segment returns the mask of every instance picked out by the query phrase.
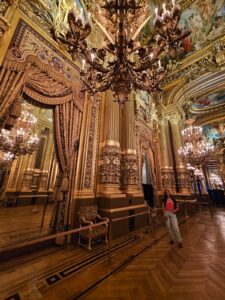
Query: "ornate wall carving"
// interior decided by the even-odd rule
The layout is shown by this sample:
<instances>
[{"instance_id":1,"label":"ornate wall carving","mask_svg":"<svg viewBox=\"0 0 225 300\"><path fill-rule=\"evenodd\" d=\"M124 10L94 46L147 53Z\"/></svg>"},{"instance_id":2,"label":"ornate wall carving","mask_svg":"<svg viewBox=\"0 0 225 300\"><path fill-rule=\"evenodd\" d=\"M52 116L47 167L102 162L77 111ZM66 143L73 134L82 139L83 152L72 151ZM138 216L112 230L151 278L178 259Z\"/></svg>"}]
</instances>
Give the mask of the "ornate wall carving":
<instances>
[{"instance_id":1,"label":"ornate wall carving","mask_svg":"<svg viewBox=\"0 0 225 300\"><path fill-rule=\"evenodd\" d=\"M94 190L95 186L96 166L96 158L98 149L99 133L98 135L99 127L99 123L100 101L100 97L101 96L97 95L95 96L90 98L91 104L91 108L90 119L91 117L89 132L88 145L87 158L87 162L85 171L85 175L84 188L91 188Z\"/></svg>"},{"instance_id":2,"label":"ornate wall carving","mask_svg":"<svg viewBox=\"0 0 225 300\"><path fill-rule=\"evenodd\" d=\"M123 186L126 185L136 185L139 183L138 164L138 159L136 153L135 155L131 154L124 154L123 157L122 161L121 176L121 181Z\"/></svg>"},{"instance_id":3,"label":"ornate wall carving","mask_svg":"<svg viewBox=\"0 0 225 300\"><path fill-rule=\"evenodd\" d=\"M4 17L7 10L11 4L9 0L2 0L0 4L0 16Z\"/></svg>"},{"instance_id":4,"label":"ornate wall carving","mask_svg":"<svg viewBox=\"0 0 225 300\"><path fill-rule=\"evenodd\" d=\"M163 188L166 189L170 189L174 190L175 188L176 183L175 182L175 178L173 170L167 169L161 169L162 179Z\"/></svg>"},{"instance_id":5,"label":"ornate wall carving","mask_svg":"<svg viewBox=\"0 0 225 300\"><path fill-rule=\"evenodd\" d=\"M102 154L100 158L100 170L99 174L100 178L100 183L105 183L120 184L120 167L121 155L120 150L119 148L115 146L111 146L107 145L108 146L105 146Z\"/></svg>"}]
</instances>

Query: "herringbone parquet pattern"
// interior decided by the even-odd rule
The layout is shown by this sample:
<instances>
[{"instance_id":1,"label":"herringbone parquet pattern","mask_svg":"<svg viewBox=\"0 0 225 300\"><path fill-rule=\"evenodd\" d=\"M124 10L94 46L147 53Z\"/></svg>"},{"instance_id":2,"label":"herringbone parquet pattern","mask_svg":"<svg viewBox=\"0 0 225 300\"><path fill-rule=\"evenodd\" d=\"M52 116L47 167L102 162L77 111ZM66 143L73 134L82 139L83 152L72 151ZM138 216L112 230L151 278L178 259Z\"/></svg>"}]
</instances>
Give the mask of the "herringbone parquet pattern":
<instances>
[{"instance_id":1,"label":"herringbone parquet pattern","mask_svg":"<svg viewBox=\"0 0 225 300\"><path fill-rule=\"evenodd\" d=\"M184 244L184 248L180 249L176 246L170 246L166 238L149 250L139 256L122 270L111 276L100 284L88 294L83 297L83 299L91 300L104 299L108 300L111 299L159 300L163 299L168 300L225 300L225 213L220 210L211 221L209 214L204 214L190 222L182 226L182 233Z\"/></svg>"}]
</instances>

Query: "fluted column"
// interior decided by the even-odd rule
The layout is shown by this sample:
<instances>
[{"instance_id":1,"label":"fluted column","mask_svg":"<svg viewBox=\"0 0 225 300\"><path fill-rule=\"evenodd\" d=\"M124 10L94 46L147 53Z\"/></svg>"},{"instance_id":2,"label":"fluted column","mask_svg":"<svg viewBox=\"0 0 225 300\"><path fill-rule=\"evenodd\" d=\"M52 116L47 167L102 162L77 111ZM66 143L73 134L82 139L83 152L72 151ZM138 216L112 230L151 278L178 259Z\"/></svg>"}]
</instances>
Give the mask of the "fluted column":
<instances>
[{"instance_id":1,"label":"fluted column","mask_svg":"<svg viewBox=\"0 0 225 300\"><path fill-rule=\"evenodd\" d=\"M122 187L125 193L130 196L142 196L142 192L140 189L139 181L140 181L139 175L140 173L138 169L137 145L136 141L135 122L134 100L134 96L135 95L131 94L129 101L125 103L122 113L122 146L123 152L122 150L123 155L122 159L121 178Z\"/></svg>"},{"instance_id":2,"label":"fluted column","mask_svg":"<svg viewBox=\"0 0 225 300\"><path fill-rule=\"evenodd\" d=\"M166 120L163 115L159 120L160 130L160 144L161 148L162 166L161 170L162 180L163 189L167 188L172 190L173 192L175 189L175 179L173 167L172 152L172 148L169 129L169 125L168 120Z\"/></svg>"},{"instance_id":3,"label":"fluted column","mask_svg":"<svg viewBox=\"0 0 225 300\"><path fill-rule=\"evenodd\" d=\"M113 101L112 93L110 91L106 92L104 110L104 117L103 115L104 123L101 125L104 126L103 135L102 146L99 164L99 177L98 194L105 197L110 198L125 196L122 193L120 189L120 166L121 160L120 137L120 108L118 104Z\"/></svg>"},{"instance_id":4,"label":"fluted column","mask_svg":"<svg viewBox=\"0 0 225 300\"><path fill-rule=\"evenodd\" d=\"M178 151L180 147L182 147L183 143L181 133L181 128L180 123L181 125L181 120L180 116L176 113L171 115L170 115L169 119L170 119L171 130L172 134L173 149L174 153L174 159L176 171L176 176L177 192L184 193L188 192L189 194L191 191L191 182L190 175L182 161L180 156L178 155Z\"/></svg>"}]
</instances>

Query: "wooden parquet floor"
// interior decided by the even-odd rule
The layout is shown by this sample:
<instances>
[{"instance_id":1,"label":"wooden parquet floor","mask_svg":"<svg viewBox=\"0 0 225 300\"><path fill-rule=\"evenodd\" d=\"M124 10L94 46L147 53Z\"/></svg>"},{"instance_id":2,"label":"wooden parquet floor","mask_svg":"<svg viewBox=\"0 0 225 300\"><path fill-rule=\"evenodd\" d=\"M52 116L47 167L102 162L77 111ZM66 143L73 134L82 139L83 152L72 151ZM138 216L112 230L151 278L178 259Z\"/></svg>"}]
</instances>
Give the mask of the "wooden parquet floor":
<instances>
[{"instance_id":1,"label":"wooden parquet floor","mask_svg":"<svg viewBox=\"0 0 225 300\"><path fill-rule=\"evenodd\" d=\"M169 245L165 227L160 228L150 233L145 232L133 233L118 240L113 241L112 264L108 265L105 245L99 244L91 252L71 245L65 248L52 248L22 256L0 263L0 300L10 299L33 300L69 300L76 299L99 300L104 299L129 300L212 300L225 300L225 211L216 211L214 218L210 218L209 212L202 212L181 225L181 231L184 245L183 249ZM11 295L17 295L14 299Z\"/></svg>"},{"instance_id":2,"label":"wooden parquet floor","mask_svg":"<svg viewBox=\"0 0 225 300\"><path fill-rule=\"evenodd\" d=\"M109 300L113 299L120 300L124 299L143 300L220 300L225 300L225 211L217 211L213 219L211 219L208 213L203 213L199 216L194 218L192 222L188 222L181 227L182 237L183 235L184 248L181 249L176 246L170 246L166 237L150 249L146 251L136 258L123 269L109 277L98 285L81 299L96 300L104 299Z\"/></svg>"}]
</instances>

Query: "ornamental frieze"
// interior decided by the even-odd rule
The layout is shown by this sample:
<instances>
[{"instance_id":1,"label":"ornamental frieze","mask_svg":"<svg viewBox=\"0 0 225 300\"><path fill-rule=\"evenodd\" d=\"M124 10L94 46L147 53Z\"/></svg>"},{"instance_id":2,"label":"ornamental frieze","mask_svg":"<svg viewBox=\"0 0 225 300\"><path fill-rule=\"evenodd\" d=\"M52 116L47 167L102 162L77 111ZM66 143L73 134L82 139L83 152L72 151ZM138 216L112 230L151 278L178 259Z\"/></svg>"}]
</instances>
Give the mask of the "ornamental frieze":
<instances>
[{"instance_id":1,"label":"ornamental frieze","mask_svg":"<svg viewBox=\"0 0 225 300\"><path fill-rule=\"evenodd\" d=\"M67 59L63 56L57 53L57 50L53 48L35 32L27 25L23 22L20 22L18 31L13 40L14 47L13 47L8 51L7 56L8 61L16 62L22 64L24 64L28 59L39 65L41 64L43 69L45 65L45 71L50 73L50 75L56 77L54 78L72 85L76 82L79 75L78 69Z\"/></svg>"}]
</instances>

